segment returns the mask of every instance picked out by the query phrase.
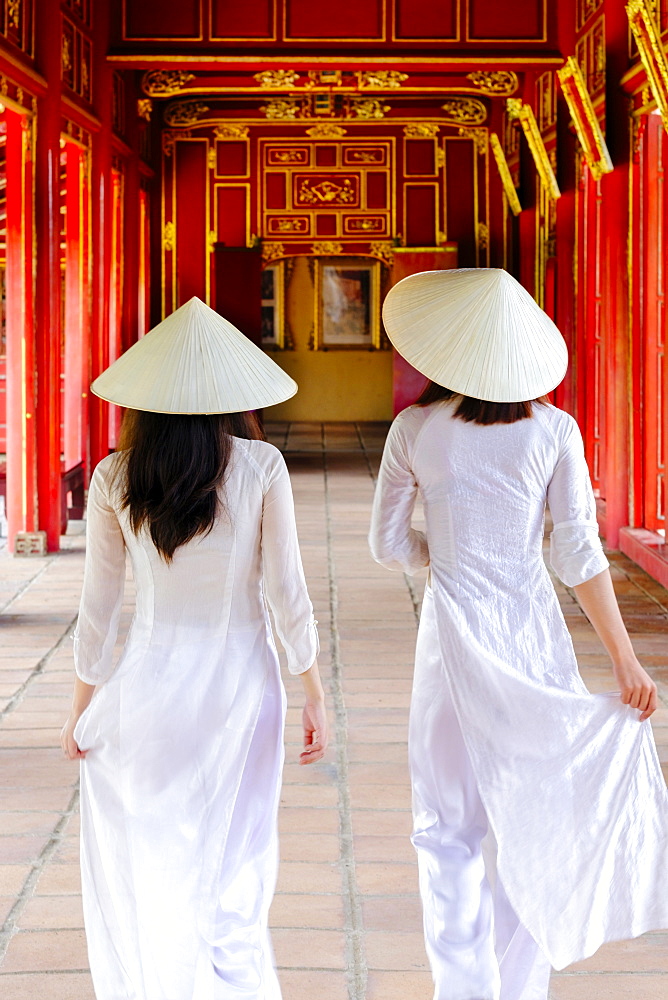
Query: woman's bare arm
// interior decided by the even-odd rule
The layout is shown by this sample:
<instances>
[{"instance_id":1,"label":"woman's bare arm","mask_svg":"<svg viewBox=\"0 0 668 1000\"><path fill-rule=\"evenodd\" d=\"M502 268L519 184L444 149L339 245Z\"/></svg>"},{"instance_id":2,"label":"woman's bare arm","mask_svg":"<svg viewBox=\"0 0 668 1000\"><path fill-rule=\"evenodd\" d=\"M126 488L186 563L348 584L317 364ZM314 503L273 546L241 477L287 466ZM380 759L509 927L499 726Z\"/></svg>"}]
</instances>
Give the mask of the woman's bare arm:
<instances>
[{"instance_id":1,"label":"woman's bare arm","mask_svg":"<svg viewBox=\"0 0 668 1000\"><path fill-rule=\"evenodd\" d=\"M615 677L620 688L622 702L641 711L641 721L650 717L658 705L656 685L638 661L636 657L616 600L609 568L585 582L577 585L573 589L580 604L611 658Z\"/></svg>"}]
</instances>

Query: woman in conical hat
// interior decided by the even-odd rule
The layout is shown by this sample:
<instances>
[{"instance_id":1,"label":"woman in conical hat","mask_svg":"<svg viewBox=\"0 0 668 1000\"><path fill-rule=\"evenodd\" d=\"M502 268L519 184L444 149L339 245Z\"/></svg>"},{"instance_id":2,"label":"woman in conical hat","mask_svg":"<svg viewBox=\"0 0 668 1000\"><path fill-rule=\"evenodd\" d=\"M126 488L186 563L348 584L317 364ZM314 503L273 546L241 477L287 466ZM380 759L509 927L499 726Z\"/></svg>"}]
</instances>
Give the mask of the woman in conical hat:
<instances>
[{"instance_id":1,"label":"woman in conical hat","mask_svg":"<svg viewBox=\"0 0 668 1000\"><path fill-rule=\"evenodd\" d=\"M285 699L267 608L271 608L291 673L300 674L305 690L303 765L321 759L327 743L327 724L317 664L318 638L299 553L289 477L281 454L263 439L251 410L284 401L296 392L296 383L230 324L194 297L130 349L92 384L101 398L128 407L121 450L97 465L89 489L86 566L75 644L76 679L72 711L60 738L66 757L81 760L82 887L90 963L98 1000L217 1000L224 997L281 1000L267 929L267 917L276 879L277 850L276 817L282 770ZM116 666L113 656L123 596L126 554L131 557L137 605L127 641Z\"/></svg>"},{"instance_id":2,"label":"woman in conical hat","mask_svg":"<svg viewBox=\"0 0 668 1000\"><path fill-rule=\"evenodd\" d=\"M608 566L599 541L594 500L577 423L545 398L565 377L568 351L555 325L511 276L497 268L416 273L400 282L389 292L382 311L386 330L397 351L430 380L418 403L399 413L388 436L377 485L370 538L373 556L386 566L410 573L429 566L418 636L409 735L414 817L413 840L418 856L426 945L439 1000L546 1000L550 972L592 954L604 942L668 926L668 800L648 720L657 705L656 687L635 657L615 601ZM574 592L609 653L620 694L590 695L582 682L557 598L541 555L546 502L552 516L551 562L556 575ZM411 516L418 492L424 508L426 533L412 529Z\"/></svg>"}]
</instances>

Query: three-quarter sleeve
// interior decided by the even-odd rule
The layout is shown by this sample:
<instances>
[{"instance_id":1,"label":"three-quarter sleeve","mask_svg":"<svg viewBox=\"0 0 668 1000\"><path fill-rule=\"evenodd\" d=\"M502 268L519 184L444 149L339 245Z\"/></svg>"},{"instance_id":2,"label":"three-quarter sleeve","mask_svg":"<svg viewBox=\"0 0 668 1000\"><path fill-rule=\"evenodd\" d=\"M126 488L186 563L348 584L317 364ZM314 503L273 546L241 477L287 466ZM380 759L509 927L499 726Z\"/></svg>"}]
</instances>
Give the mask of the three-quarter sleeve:
<instances>
[{"instance_id":1,"label":"three-quarter sleeve","mask_svg":"<svg viewBox=\"0 0 668 1000\"><path fill-rule=\"evenodd\" d=\"M113 652L117 636L124 591L126 548L117 515L110 504L104 475L98 465L91 479L88 495L87 509L86 552L82 595L77 626L74 635L75 671L84 682L95 685L103 683L113 672Z\"/></svg>"},{"instance_id":2,"label":"three-quarter sleeve","mask_svg":"<svg viewBox=\"0 0 668 1000\"><path fill-rule=\"evenodd\" d=\"M411 520L417 496L418 486L410 465L402 418L398 417L391 427L385 445L374 498L369 539L370 548L374 559L389 569L403 570L411 575L429 564L429 555L426 537L424 533L412 527Z\"/></svg>"},{"instance_id":3,"label":"three-quarter sleeve","mask_svg":"<svg viewBox=\"0 0 668 1000\"><path fill-rule=\"evenodd\" d=\"M576 586L587 581L607 568L609 564L603 552L598 530L595 501L585 457L582 437L574 418L566 417L560 435L558 460L548 490L548 502L553 522L553 529L550 540L550 563L558 577L568 586Z\"/></svg>"},{"instance_id":4,"label":"three-quarter sleeve","mask_svg":"<svg viewBox=\"0 0 668 1000\"><path fill-rule=\"evenodd\" d=\"M264 593L273 614L276 630L286 653L289 672L295 674L303 673L311 667L319 651L319 640L311 602L308 595L299 548L292 493L289 475L283 458L279 455L270 473L264 496L262 518L262 553Z\"/></svg>"}]
</instances>

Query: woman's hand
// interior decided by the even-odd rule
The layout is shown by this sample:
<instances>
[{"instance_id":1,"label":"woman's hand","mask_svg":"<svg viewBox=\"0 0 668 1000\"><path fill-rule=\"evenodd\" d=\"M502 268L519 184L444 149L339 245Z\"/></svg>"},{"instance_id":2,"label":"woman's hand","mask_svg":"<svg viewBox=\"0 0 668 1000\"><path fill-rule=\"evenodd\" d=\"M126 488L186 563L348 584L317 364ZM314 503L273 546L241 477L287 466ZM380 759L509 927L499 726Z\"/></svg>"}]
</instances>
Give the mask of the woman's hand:
<instances>
[{"instance_id":1,"label":"woman's hand","mask_svg":"<svg viewBox=\"0 0 668 1000\"><path fill-rule=\"evenodd\" d=\"M622 702L641 711L640 721L644 721L649 718L658 706L657 691L657 686L638 661L635 656L631 655L622 661L613 663L613 672L620 689Z\"/></svg>"},{"instance_id":2,"label":"woman's hand","mask_svg":"<svg viewBox=\"0 0 668 1000\"><path fill-rule=\"evenodd\" d=\"M311 764L323 758L328 742L328 725L324 697L311 700L307 700L302 713L304 750L300 754L299 764Z\"/></svg>"},{"instance_id":3,"label":"woman's hand","mask_svg":"<svg viewBox=\"0 0 668 1000\"><path fill-rule=\"evenodd\" d=\"M74 739L73 733L80 716L71 712L61 732L60 739L62 749L66 758L70 760L83 759L86 755L87 751L81 751Z\"/></svg>"}]
</instances>

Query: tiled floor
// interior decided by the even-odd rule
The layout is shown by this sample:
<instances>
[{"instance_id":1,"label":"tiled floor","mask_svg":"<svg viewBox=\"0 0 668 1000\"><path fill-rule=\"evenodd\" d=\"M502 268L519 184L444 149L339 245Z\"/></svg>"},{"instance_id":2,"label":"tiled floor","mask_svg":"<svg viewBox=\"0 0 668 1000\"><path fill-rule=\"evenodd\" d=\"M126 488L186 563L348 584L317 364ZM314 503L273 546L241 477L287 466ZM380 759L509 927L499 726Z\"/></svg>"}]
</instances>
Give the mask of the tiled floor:
<instances>
[{"instance_id":1,"label":"tiled floor","mask_svg":"<svg viewBox=\"0 0 668 1000\"><path fill-rule=\"evenodd\" d=\"M320 626L323 673L328 687L334 736L327 761L310 769L298 768L299 684L289 678L288 752L280 818L282 858L278 890L272 912L276 956L286 1000L317 996L319 1000L429 1000L432 988L422 943L415 860L408 838L410 797L406 760L406 727L419 592L424 581L389 573L372 562L365 543L374 481L385 431L384 425L271 425L271 439L286 451L293 478L304 563ZM0 996L5 1000L92 1000L81 917L77 860L77 767L61 760L57 735L67 709L72 672L69 636L76 612L83 560L83 538L77 525L59 556L21 561L0 553L0 911L4 924L0 937ZM650 934L637 941L605 947L595 957L552 978L552 1000L664 1000L668 994L668 934ZM659 682L663 703L653 719L663 762L668 755L668 594L625 558L612 556L615 584L639 654ZM570 593L557 586L590 689L613 687L605 657Z\"/></svg>"}]
</instances>

